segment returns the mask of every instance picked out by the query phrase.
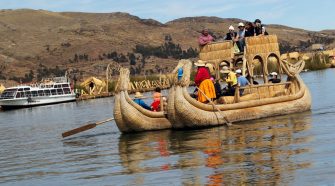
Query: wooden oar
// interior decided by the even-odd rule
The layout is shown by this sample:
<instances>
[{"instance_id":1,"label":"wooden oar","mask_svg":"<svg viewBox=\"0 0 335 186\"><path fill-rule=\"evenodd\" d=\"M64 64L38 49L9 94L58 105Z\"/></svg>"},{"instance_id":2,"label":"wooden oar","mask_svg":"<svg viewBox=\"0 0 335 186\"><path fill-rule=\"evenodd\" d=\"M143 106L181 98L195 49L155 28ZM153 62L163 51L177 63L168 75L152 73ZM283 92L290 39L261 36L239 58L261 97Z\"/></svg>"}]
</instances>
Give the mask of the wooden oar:
<instances>
[{"instance_id":1,"label":"wooden oar","mask_svg":"<svg viewBox=\"0 0 335 186\"><path fill-rule=\"evenodd\" d=\"M218 105L214 105L216 104L209 98L208 97L201 89L198 89L200 88L196 86L196 87L198 90L199 91L203 94L206 98L213 106L216 110L218 110L221 115L225 121L228 126L231 126L232 124L222 113L222 111L216 106Z\"/></svg>"},{"instance_id":2,"label":"wooden oar","mask_svg":"<svg viewBox=\"0 0 335 186\"><path fill-rule=\"evenodd\" d=\"M114 120L114 118L110 118L108 119L94 123L92 123L82 126L78 128L73 129L69 131L62 133L62 137L64 138L78 133L94 128L97 126L110 121Z\"/></svg>"}]
</instances>

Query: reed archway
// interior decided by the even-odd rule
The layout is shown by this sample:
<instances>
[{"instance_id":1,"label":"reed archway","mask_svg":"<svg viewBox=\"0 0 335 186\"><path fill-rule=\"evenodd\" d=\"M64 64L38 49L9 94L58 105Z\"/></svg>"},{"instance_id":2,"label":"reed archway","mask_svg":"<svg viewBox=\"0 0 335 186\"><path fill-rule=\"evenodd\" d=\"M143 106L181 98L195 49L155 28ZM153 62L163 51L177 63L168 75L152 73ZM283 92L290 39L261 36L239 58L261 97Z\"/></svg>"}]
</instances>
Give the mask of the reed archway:
<instances>
[{"instance_id":1,"label":"reed archway","mask_svg":"<svg viewBox=\"0 0 335 186\"><path fill-rule=\"evenodd\" d=\"M267 79L265 75L264 74L264 61L262 57L258 55L256 55L253 59L252 61L251 68L250 70L254 73L252 73L254 78L263 78L263 81L264 83L267 82Z\"/></svg>"},{"instance_id":2,"label":"reed archway","mask_svg":"<svg viewBox=\"0 0 335 186\"><path fill-rule=\"evenodd\" d=\"M266 63L266 68L265 73L264 75L268 77L271 72L276 72L281 80L281 72L282 74L281 64L279 60L280 60L280 57L273 53L272 53L268 55Z\"/></svg>"},{"instance_id":3,"label":"reed archway","mask_svg":"<svg viewBox=\"0 0 335 186\"><path fill-rule=\"evenodd\" d=\"M234 62L234 67L237 69L242 69L243 65L243 58L241 57L242 58L237 58Z\"/></svg>"}]
</instances>

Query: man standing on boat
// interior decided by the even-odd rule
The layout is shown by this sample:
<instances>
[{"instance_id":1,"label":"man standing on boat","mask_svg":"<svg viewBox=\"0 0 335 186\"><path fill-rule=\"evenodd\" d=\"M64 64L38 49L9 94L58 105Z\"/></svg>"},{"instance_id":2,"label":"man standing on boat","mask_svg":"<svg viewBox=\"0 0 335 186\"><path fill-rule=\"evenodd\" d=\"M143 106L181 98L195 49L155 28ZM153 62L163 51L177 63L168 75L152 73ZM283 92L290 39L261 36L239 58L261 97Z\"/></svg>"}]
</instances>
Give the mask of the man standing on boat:
<instances>
[{"instance_id":1,"label":"man standing on boat","mask_svg":"<svg viewBox=\"0 0 335 186\"><path fill-rule=\"evenodd\" d=\"M212 42L214 39L209 33L208 29L206 27L202 32L198 39L198 41L200 46L204 46Z\"/></svg>"}]
</instances>

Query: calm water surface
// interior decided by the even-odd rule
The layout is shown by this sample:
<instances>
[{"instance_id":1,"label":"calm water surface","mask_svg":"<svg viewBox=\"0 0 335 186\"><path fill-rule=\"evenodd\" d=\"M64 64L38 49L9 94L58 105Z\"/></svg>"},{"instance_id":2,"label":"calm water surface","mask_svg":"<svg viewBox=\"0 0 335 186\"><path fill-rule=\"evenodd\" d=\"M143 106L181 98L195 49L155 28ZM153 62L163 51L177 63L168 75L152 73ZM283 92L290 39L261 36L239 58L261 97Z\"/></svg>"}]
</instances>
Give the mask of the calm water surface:
<instances>
[{"instance_id":1,"label":"calm water surface","mask_svg":"<svg viewBox=\"0 0 335 186\"><path fill-rule=\"evenodd\" d=\"M114 123L110 122L65 140L61 138L61 133L84 124L112 117L113 98L101 99L9 111L0 112L0 185L143 185L253 185L257 184L270 185L335 185L335 87L333 83L335 79L335 69L321 71L305 73L301 75L312 92L313 102L312 110L308 112L258 120L241 123L230 128L218 127L209 129L185 131L173 131L167 130L124 135L120 133Z\"/></svg>"}]
</instances>

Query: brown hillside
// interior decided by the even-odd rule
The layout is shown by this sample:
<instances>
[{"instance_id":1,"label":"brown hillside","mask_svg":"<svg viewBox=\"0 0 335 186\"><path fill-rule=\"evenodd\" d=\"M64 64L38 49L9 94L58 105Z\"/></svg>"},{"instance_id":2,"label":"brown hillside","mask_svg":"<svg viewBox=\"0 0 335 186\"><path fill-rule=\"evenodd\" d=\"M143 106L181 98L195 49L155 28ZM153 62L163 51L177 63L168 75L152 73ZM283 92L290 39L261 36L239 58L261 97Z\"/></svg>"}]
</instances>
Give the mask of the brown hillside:
<instances>
[{"instance_id":1,"label":"brown hillside","mask_svg":"<svg viewBox=\"0 0 335 186\"><path fill-rule=\"evenodd\" d=\"M108 54L114 52L125 57L120 63L125 66L130 66L128 53L132 53L136 45L151 46L159 46L164 44L166 36L171 36L173 43L178 44L183 51L191 48L197 48L197 38L201 29L207 27L218 37L222 37L226 32L229 25L234 25L243 20L237 19L226 19L215 17L191 17L174 20L164 24L151 19L141 19L126 13L77 13L65 12L61 13L38 10L22 9L18 10L0 10L0 78L23 77L32 69L36 78L40 68L53 68L57 66L61 69L77 69L83 76L98 75L103 76L105 66L110 62L107 58ZM315 32L278 25L267 25L269 33L277 34L284 49L289 50L306 50L314 43L324 43L328 47L334 47L335 34L333 30ZM170 56L164 59L156 57L146 57L143 65L143 56L135 54L136 63L132 68L137 69L137 73L155 73L159 70L168 71L172 69L177 60ZM76 54L79 59L74 59Z\"/></svg>"}]
</instances>

